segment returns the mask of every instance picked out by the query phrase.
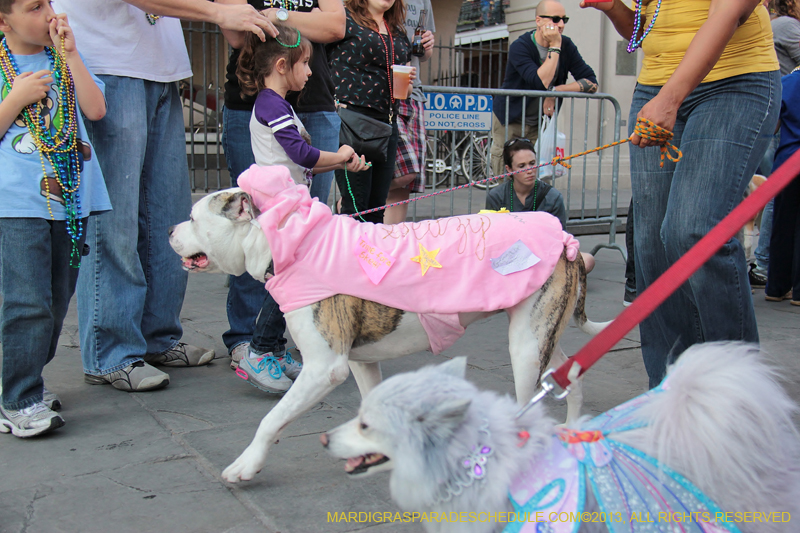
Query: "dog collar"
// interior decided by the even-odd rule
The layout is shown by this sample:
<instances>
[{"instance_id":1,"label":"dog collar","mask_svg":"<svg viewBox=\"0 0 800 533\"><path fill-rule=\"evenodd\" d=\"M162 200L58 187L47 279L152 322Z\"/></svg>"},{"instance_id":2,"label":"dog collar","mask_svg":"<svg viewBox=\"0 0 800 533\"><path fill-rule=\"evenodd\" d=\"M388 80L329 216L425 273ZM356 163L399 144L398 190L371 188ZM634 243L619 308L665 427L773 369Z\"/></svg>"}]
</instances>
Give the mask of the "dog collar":
<instances>
[{"instance_id":1,"label":"dog collar","mask_svg":"<svg viewBox=\"0 0 800 533\"><path fill-rule=\"evenodd\" d=\"M471 447L471 452L459 460L459 463L463 469L456 474L455 479L450 480L440 486L438 493L434 500L434 507L449 501L454 497L461 494L465 488L469 487L477 481L485 480L486 474L486 465L489 457L493 455L493 449L489 446L481 443L481 441L489 441L491 437L488 419L483 419L483 422L478 431L479 435L484 433L485 439L479 438L477 443Z\"/></svg>"}]
</instances>

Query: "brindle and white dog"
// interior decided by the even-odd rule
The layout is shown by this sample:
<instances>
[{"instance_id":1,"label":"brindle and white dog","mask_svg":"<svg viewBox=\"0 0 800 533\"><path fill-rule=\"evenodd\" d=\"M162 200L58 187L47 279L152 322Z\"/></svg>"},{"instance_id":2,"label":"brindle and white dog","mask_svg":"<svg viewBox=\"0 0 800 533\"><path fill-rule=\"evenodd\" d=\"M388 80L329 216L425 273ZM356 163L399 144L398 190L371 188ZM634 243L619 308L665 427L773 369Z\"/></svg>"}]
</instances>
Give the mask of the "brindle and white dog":
<instances>
[{"instance_id":1,"label":"brindle and white dog","mask_svg":"<svg viewBox=\"0 0 800 533\"><path fill-rule=\"evenodd\" d=\"M250 479L264 466L269 448L286 426L312 407L345 380L351 369L363 397L381 381L380 361L430 349L428 337L416 313L408 312L351 296L337 295L287 313L285 317L289 331L302 354L304 367L297 380L281 400L262 420L252 442L234 463L223 471L223 478L231 482ZM557 343L572 315L582 330L590 334L598 333L605 325L588 321L585 314L586 272L579 253L576 261L568 261L563 253L553 273L541 288L511 308L484 313L460 313L459 320L463 327L504 310L509 314L509 346L517 400L521 404L528 402L535 392L542 371L551 365L557 366L567 358ZM239 276L247 270L256 280L265 280L272 256L266 237L255 220L260 214L248 194L240 189L229 189L206 196L193 207L190 220L172 228L170 232L170 245L183 258L184 268L197 272L221 272ZM582 401L580 387L577 383L568 400L568 421L578 418Z\"/></svg>"}]
</instances>

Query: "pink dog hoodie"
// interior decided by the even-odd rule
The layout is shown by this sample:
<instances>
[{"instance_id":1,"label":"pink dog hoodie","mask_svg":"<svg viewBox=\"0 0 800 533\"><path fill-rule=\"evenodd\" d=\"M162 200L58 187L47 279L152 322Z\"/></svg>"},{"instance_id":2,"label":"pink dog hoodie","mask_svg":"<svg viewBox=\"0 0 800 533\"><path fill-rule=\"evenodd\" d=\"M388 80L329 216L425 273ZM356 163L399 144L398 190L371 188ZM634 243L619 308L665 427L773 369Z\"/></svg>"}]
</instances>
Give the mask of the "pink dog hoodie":
<instances>
[{"instance_id":1,"label":"pink dog hoodie","mask_svg":"<svg viewBox=\"0 0 800 533\"><path fill-rule=\"evenodd\" d=\"M536 212L469 215L393 225L362 223L350 217L333 215L328 206L310 197L307 187L295 184L286 168L281 166L261 167L254 165L239 177L238 182L262 213L257 219L272 250L275 275L265 285L285 313L338 294L349 295L418 314L430 340L432 352L439 353L454 343L463 333L457 314L461 312L488 312L512 307L540 288L552 273L566 246L568 260L575 260L579 243L562 229L558 219L548 213Z\"/></svg>"}]
</instances>

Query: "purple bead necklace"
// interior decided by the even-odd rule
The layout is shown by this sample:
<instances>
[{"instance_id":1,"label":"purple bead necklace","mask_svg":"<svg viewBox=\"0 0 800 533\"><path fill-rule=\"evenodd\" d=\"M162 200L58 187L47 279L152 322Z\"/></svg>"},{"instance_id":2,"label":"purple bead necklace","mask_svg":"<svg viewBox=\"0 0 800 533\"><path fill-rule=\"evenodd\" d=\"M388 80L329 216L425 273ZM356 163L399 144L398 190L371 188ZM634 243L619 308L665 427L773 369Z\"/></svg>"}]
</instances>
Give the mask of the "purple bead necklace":
<instances>
[{"instance_id":1,"label":"purple bead necklace","mask_svg":"<svg viewBox=\"0 0 800 533\"><path fill-rule=\"evenodd\" d=\"M642 6L644 0L636 0L636 6L634 14L634 26L632 36L627 46L627 53L634 53L640 46L653 27L660 10L662 0L658 0L653 17L648 26L644 31L641 38L637 38L644 16Z\"/></svg>"}]
</instances>

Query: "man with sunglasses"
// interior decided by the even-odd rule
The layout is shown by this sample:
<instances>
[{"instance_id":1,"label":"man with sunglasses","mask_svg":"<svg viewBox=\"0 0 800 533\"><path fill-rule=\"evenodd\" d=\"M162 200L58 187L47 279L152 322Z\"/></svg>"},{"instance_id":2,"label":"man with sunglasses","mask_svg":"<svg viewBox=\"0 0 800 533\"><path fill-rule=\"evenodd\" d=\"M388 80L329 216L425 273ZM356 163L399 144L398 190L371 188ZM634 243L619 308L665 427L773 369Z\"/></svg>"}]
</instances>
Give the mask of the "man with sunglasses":
<instances>
[{"instance_id":1,"label":"man with sunglasses","mask_svg":"<svg viewBox=\"0 0 800 533\"><path fill-rule=\"evenodd\" d=\"M510 45L503 89L570 91L593 93L597 91L597 79L593 70L584 61L572 40L562 34L565 26L569 19L566 15L564 6L556 0L542 0L536 7L536 29L524 34ZM517 137L525 137L535 142L538 136L540 110L538 98L527 98L525 104L525 114L523 118L523 97L496 97L493 104L492 147L492 168L495 175L503 173L502 151L505 140ZM555 98L545 98L540 112L552 116L556 106ZM567 83L568 73L577 81ZM525 127L523 136L522 129L523 122Z\"/></svg>"}]
</instances>

